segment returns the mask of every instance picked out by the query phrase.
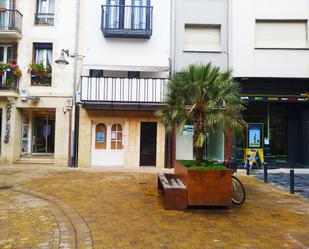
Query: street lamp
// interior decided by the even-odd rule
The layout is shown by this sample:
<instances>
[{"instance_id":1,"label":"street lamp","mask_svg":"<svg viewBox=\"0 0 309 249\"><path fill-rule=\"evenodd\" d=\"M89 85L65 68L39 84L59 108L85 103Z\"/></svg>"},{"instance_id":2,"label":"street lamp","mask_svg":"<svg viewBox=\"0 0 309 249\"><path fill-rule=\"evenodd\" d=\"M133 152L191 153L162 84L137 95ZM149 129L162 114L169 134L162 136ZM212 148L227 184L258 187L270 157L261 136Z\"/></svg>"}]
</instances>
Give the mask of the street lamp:
<instances>
[{"instance_id":1,"label":"street lamp","mask_svg":"<svg viewBox=\"0 0 309 249\"><path fill-rule=\"evenodd\" d=\"M65 55L69 57L69 50L66 50L62 49L61 54L58 60L55 61L55 63L57 63L59 65L64 66L69 64L70 63L66 60Z\"/></svg>"},{"instance_id":2,"label":"street lamp","mask_svg":"<svg viewBox=\"0 0 309 249\"><path fill-rule=\"evenodd\" d=\"M75 123L76 103L76 94L77 66L77 59L78 55L75 53L74 55L70 55L70 54L69 50L66 50L62 49L61 54L58 60L55 61L55 63L63 67L64 67L69 64L69 62L66 58L66 57L70 57L74 58L74 64L73 81L72 88L73 86L72 103L72 107L70 119L71 126L70 127L70 164L69 162L70 167L76 167L75 142L75 129L76 131Z\"/></svg>"}]
</instances>

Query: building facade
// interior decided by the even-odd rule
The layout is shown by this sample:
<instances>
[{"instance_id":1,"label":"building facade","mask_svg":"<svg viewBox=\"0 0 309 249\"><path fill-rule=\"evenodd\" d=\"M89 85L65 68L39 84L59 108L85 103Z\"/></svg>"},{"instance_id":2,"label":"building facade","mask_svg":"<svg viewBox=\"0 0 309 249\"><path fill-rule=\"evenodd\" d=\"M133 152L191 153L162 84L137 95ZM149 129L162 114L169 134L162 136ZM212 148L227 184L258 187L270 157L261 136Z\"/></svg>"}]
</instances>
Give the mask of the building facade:
<instances>
[{"instance_id":1,"label":"building facade","mask_svg":"<svg viewBox=\"0 0 309 249\"><path fill-rule=\"evenodd\" d=\"M173 17L172 48L172 58L173 72L177 72L191 64L206 64L210 62L215 66L220 67L223 71L229 69L228 60L228 0L222 0L215 1L209 0L187 0L177 1L174 1ZM205 157L209 159L224 160L224 145L225 137L223 131L215 131L208 134L205 147ZM176 159L182 159L191 160L194 158L193 139L193 134L184 130L184 134L176 133Z\"/></svg>"},{"instance_id":2,"label":"building facade","mask_svg":"<svg viewBox=\"0 0 309 249\"><path fill-rule=\"evenodd\" d=\"M78 163L79 167L100 166L98 167L117 166L136 168L143 166L155 166L163 169L165 162L165 130L163 124L155 116L155 112L163 102L166 83L166 79L169 75L170 56L169 52L170 46L170 1L162 0L153 1L147 0L112 0L100 1L91 0L83 2L82 11L82 34L81 42L84 55L80 88L79 115Z\"/></svg>"},{"instance_id":3,"label":"building facade","mask_svg":"<svg viewBox=\"0 0 309 249\"><path fill-rule=\"evenodd\" d=\"M72 94L73 64L64 69L55 64L55 59L59 56L62 49L74 49L75 43L76 1L40 0L23 1L19 0L5 0L0 2L0 61L7 64L0 77L1 85L0 97L1 119L1 151L0 160L1 164L24 163L47 163L62 166L68 166L69 144L70 114Z\"/></svg>"},{"instance_id":4,"label":"building facade","mask_svg":"<svg viewBox=\"0 0 309 249\"><path fill-rule=\"evenodd\" d=\"M309 50L308 35L309 1L301 0L296 3L286 0L261 0L257 1L251 0L233 0L230 6L231 19L230 34L231 45L230 56L231 65L235 79L241 83L243 98L247 103L246 119L250 125L259 125L260 132L258 134L257 145L263 152L267 162L279 165L309 164L308 144L309 140L308 127L309 114L308 97L309 75ZM250 147L250 137L248 133L245 140L234 145L239 158L243 159L244 149Z\"/></svg>"}]
</instances>

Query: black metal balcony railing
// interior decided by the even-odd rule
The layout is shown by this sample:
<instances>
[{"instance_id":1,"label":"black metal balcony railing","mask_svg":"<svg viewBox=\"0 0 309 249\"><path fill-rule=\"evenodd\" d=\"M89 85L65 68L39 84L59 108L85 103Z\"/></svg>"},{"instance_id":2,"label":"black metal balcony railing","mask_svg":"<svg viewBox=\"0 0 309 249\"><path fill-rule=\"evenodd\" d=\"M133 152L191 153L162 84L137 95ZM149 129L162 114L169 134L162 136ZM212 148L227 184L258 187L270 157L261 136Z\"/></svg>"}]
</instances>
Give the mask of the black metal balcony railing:
<instances>
[{"instance_id":1,"label":"black metal balcony railing","mask_svg":"<svg viewBox=\"0 0 309 249\"><path fill-rule=\"evenodd\" d=\"M100 78L82 77L81 88L81 102L110 102L133 103L160 103L164 102L165 95L167 83L167 79L141 78Z\"/></svg>"},{"instance_id":2,"label":"black metal balcony railing","mask_svg":"<svg viewBox=\"0 0 309 249\"><path fill-rule=\"evenodd\" d=\"M54 13L35 13L35 24L38 25L42 25L53 26L54 24Z\"/></svg>"},{"instance_id":3,"label":"black metal balcony railing","mask_svg":"<svg viewBox=\"0 0 309 249\"><path fill-rule=\"evenodd\" d=\"M0 32L3 31L16 31L20 33L21 33L22 27L22 15L18 10L14 10L2 8L0 8Z\"/></svg>"},{"instance_id":4,"label":"black metal balcony railing","mask_svg":"<svg viewBox=\"0 0 309 249\"><path fill-rule=\"evenodd\" d=\"M13 76L13 74L9 72L5 72L0 74L0 90L5 90L18 91L19 83L19 78Z\"/></svg>"},{"instance_id":5,"label":"black metal balcony railing","mask_svg":"<svg viewBox=\"0 0 309 249\"><path fill-rule=\"evenodd\" d=\"M153 6L140 6L118 5L102 5L102 10L101 29L105 37L112 37L139 38L144 38L148 39L151 37L152 33Z\"/></svg>"}]
</instances>

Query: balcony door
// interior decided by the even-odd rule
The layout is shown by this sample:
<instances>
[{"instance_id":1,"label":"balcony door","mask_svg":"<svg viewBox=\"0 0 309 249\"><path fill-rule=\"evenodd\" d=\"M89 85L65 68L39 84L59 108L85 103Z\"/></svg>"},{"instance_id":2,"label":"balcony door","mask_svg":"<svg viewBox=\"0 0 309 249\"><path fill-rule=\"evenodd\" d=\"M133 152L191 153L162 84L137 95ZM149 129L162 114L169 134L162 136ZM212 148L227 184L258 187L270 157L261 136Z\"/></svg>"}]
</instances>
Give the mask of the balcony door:
<instances>
[{"instance_id":1,"label":"balcony door","mask_svg":"<svg viewBox=\"0 0 309 249\"><path fill-rule=\"evenodd\" d=\"M54 0L37 0L36 18L35 22L36 24L53 25L54 23Z\"/></svg>"},{"instance_id":2,"label":"balcony door","mask_svg":"<svg viewBox=\"0 0 309 249\"><path fill-rule=\"evenodd\" d=\"M9 23L10 15L9 13L11 12L0 12L0 30L3 29L7 30L8 28L9 30ZM0 0L0 8L11 9L13 8L13 1L9 0Z\"/></svg>"},{"instance_id":3,"label":"balcony door","mask_svg":"<svg viewBox=\"0 0 309 249\"><path fill-rule=\"evenodd\" d=\"M92 130L92 158L91 160L92 166L123 166L124 162L124 147L125 127L123 122L120 122L103 120L94 124Z\"/></svg>"},{"instance_id":4,"label":"balcony door","mask_svg":"<svg viewBox=\"0 0 309 249\"><path fill-rule=\"evenodd\" d=\"M131 23L132 29L143 29L141 30L147 29L147 21L149 18L149 12L150 0L132 0L132 16Z\"/></svg>"},{"instance_id":5,"label":"balcony door","mask_svg":"<svg viewBox=\"0 0 309 249\"><path fill-rule=\"evenodd\" d=\"M2 45L4 46L0 46L0 63L11 63L12 61L12 47L7 45ZM0 73L0 81L1 85L3 85L8 77L7 72L3 72L5 73Z\"/></svg>"},{"instance_id":6,"label":"balcony door","mask_svg":"<svg viewBox=\"0 0 309 249\"><path fill-rule=\"evenodd\" d=\"M125 0L107 0L106 17L105 15L106 21L106 27L109 29L122 29L124 28L124 24Z\"/></svg>"}]
</instances>

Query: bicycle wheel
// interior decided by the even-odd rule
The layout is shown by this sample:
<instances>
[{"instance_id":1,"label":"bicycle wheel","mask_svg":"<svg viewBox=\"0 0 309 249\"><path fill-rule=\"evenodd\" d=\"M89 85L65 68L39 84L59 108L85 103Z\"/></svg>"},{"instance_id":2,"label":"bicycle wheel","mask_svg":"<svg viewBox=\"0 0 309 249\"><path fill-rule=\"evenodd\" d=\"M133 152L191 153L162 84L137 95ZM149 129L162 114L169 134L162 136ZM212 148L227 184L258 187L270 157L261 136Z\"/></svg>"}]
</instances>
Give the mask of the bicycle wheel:
<instances>
[{"instance_id":1,"label":"bicycle wheel","mask_svg":"<svg viewBox=\"0 0 309 249\"><path fill-rule=\"evenodd\" d=\"M232 175L232 202L238 205L244 203L246 197L245 190L242 184L239 179Z\"/></svg>"}]
</instances>

